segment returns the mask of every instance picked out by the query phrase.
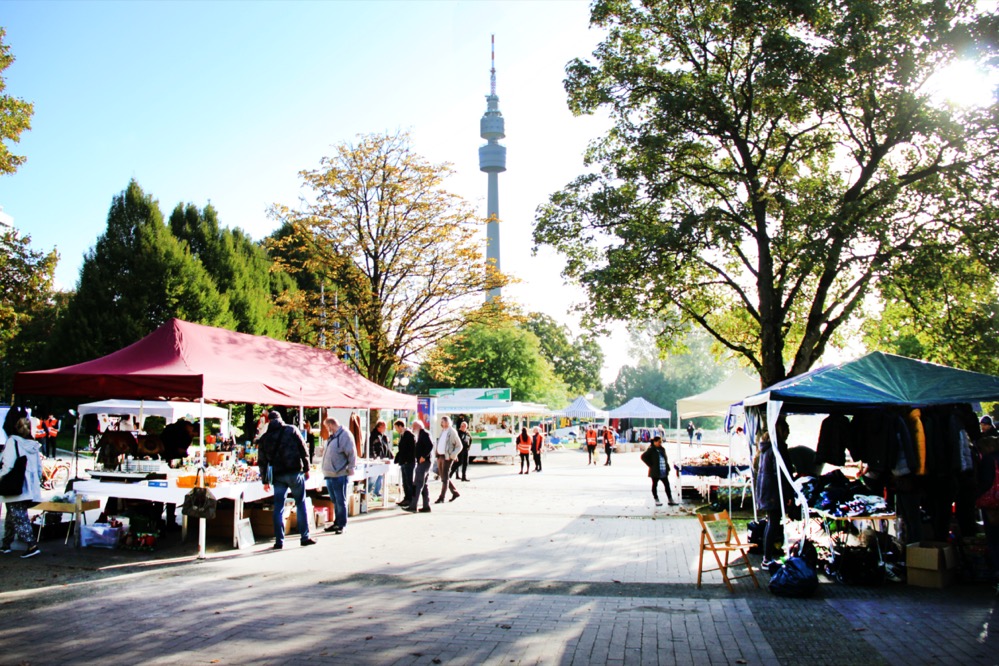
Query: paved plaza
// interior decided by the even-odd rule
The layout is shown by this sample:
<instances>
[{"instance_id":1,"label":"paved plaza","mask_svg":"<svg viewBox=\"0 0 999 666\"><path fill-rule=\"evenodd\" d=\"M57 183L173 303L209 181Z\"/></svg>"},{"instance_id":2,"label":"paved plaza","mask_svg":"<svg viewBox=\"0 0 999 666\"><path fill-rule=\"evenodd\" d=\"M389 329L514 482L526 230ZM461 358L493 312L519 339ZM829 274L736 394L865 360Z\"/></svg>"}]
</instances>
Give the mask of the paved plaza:
<instances>
[{"instance_id":1,"label":"paved plaza","mask_svg":"<svg viewBox=\"0 0 999 666\"><path fill-rule=\"evenodd\" d=\"M616 455L612 467L586 466L584 453L568 451L546 455L544 473L520 476L512 465L473 464L459 500L434 506L430 514L408 514L394 508L352 518L343 536L318 534L316 547L301 548L293 536L279 552L262 541L251 551L236 551L212 541L208 560L194 560L194 543L169 547L151 555L94 549L63 549L61 542L44 541L42 555L30 560L0 555L0 664L497 664L998 664L999 642L994 627L998 598L983 585L933 590L891 584L872 589L825 583L814 599L783 600L762 589L740 580L733 595L713 573L696 589L698 522L689 514L695 503L655 511L638 453Z\"/></svg>"}]
</instances>

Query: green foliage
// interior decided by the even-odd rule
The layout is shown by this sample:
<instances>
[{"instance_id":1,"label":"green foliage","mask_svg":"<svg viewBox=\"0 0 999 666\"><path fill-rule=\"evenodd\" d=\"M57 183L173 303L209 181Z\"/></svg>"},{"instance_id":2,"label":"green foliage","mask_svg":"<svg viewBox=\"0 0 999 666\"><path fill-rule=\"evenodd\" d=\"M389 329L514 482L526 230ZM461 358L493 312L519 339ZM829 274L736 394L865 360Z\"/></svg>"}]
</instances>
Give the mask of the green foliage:
<instances>
[{"instance_id":1,"label":"green foliage","mask_svg":"<svg viewBox=\"0 0 999 666\"><path fill-rule=\"evenodd\" d=\"M220 293L202 264L172 232L164 222L157 202L133 180L121 194L114 197L108 216L107 230L85 256L77 289L57 327L49 347L50 360L54 363L72 363L99 357L133 343L173 317L208 325L232 328L236 322L229 311L228 299Z\"/></svg>"},{"instance_id":2,"label":"green foliage","mask_svg":"<svg viewBox=\"0 0 999 666\"><path fill-rule=\"evenodd\" d=\"M694 323L752 366L767 385L808 370L856 317L864 301L923 245L952 253L993 228L992 196L997 180L996 129L999 107L959 110L929 96L924 85L931 73L964 55L969 38L984 62L995 45L973 2L897 2L893 0L829 0L753 3L742 0L695 0L685 3L595 0L591 23L608 32L591 59L570 61L565 84L574 113L609 112L614 127L586 153L589 170L539 208L534 242L551 245L567 256L566 274L589 290L592 312L604 319L656 316L676 308L681 324ZM912 287L935 279L933 272L910 276Z\"/></svg>"},{"instance_id":3,"label":"green foliage","mask_svg":"<svg viewBox=\"0 0 999 666\"><path fill-rule=\"evenodd\" d=\"M599 389L601 385L600 374L604 359L603 351L592 335L583 334L573 339L568 327L557 323L554 319L547 315L535 312L527 315L523 325L539 339L541 353L552 365L556 376L565 384L571 394L582 394Z\"/></svg>"},{"instance_id":4,"label":"green foliage","mask_svg":"<svg viewBox=\"0 0 999 666\"><path fill-rule=\"evenodd\" d=\"M299 210L276 205L271 213L285 225L270 241L285 268L303 275L300 283L326 287L323 301L314 291L301 303L309 310L310 326L324 337L323 346L339 350L366 377L382 385L389 384L400 367L442 339L473 323L493 318L493 309L477 307L487 290L504 284L506 279L487 268L481 252L480 223L469 205L442 186L452 171L449 164L431 164L414 152L407 134L362 136L356 144L340 143L332 156L323 158L318 169L300 173L310 194Z\"/></svg>"},{"instance_id":5,"label":"green foliage","mask_svg":"<svg viewBox=\"0 0 999 666\"><path fill-rule=\"evenodd\" d=\"M0 174L13 174L21 164L25 162L25 157L16 155L10 152L8 142L19 142L21 133L31 128L31 118L34 109L32 104L4 93L6 86L2 73L16 60L10 53L10 47L4 43L5 30L0 26Z\"/></svg>"},{"instance_id":6,"label":"green foliage","mask_svg":"<svg viewBox=\"0 0 999 666\"><path fill-rule=\"evenodd\" d=\"M688 329L682 340L682 353L660 354L657 343L661 322L644 322L633 325L630 330L632 350L631 355L640 359L636 366L622 366L616 379L605 390L604 395L607 409L613 409L636 397L641 397L658 406L674 411L678 399L705 391L720 382L735 366L731 362L718 364L711 351L712 339L702 331Z\"/></svg>"},{"instance_id":7,"label":"green foliage","mask_svg":"<svg viewBox=\"0 0 999 666\"><path fill-rule=\"evenodd\" d=\"M429 388L472 387L495 388L510 387L513 400L536 402L552 405L560 405L566 402L565 386L557 379L551 365L542 355L540 342L534 333L512 322L490 325L476 324L447 339L432 351L427 362L422 365L409 389L415 392L424 392Z\"/></svg>"},{"instance_id":8,"label":"green foliage","mask_svg":"<svg viewBox=\"0 0 999 666\"><path fill-rule=\"evenodd\" d=\"M994 334L999 327L999 289L992 270L977 257L928 247L910 253L908 261L879 285L883 308L879 314L867 318L863 326L864 339L870 349L884 351L993 375L999 374L999 338ZM933 280L922 279L929 275Z\"/></svg>"},{"instance_id":9,"label":"green foliage","mask_svg":"<svg viewBox=\"0 0 999 666\"><path fill-rule=\"evenodd\" d=\"M236 323L235 330L246 333L284 339L288 329L288 313L280 304L288 300L283 298L295 290L290 276L279 270L273 270L273 263L263 246L255 242L240 229L221 228L215 210L210 204L200 211L193 204L177 205L170 217L169 224L174 236L186 243L192 254L208 272L220 293L227 297L230 311Z\"/></svg>"},{"instance_id":10,"label":"green foliage","mask_svg":"<svg viewBox=\"0 0 999 666\"><path fill-rule=\"evenodd\" d=\"M52 288L58 255L55 249L47 253L32 249L30 236L21 236L17 228L0 228L0 402L9 400L13 374L27 363L37 359L41 345L48 339L54 313L62 296Z\"/></svg>"}]
</instances>

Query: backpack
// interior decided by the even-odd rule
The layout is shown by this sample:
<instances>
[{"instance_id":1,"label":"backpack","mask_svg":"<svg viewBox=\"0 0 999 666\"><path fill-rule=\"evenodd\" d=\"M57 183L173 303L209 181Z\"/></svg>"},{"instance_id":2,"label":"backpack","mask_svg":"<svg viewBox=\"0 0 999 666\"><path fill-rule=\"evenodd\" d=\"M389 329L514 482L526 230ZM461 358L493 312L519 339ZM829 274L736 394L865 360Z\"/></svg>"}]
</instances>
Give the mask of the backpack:
<instances>
[{"instance_id":1,"label":"backpack","mask_svg":"<svg viewBox=\"0 0 999 666\"><path fill-rule=\"evenodd\" d=\"M275 473L297 473L302 471L301 441L295 430L294 426L285 425L276 436L277 441L272 452L270 463Z\"/></svg>"}]
</instances>

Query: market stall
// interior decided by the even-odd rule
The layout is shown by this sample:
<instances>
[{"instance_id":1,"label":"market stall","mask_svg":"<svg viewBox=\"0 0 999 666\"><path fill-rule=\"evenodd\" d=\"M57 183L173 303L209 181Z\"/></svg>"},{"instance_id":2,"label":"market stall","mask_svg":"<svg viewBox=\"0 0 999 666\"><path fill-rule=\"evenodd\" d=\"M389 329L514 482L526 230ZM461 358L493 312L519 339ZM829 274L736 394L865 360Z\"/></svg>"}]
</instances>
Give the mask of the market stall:
<instances>
[{"instance_id":1,"label":"market stall","mask_svg":"<svg viewBox=\"0 0 999 666\"><path fill-rule=\"evenodd\" d=\"M954 497L946 491L962 481L969 429L978 428L973 409L981 401L999 401L999 377L978 373L879 352L875 352L843 364L825 366L774 385L744 399L748 434L753 442L761 431L777 432L778 419L787 414L817 414L825 417L817 448L817 462L842 465L846 455L864 463L864 478L839 481L835 494L826 490L811 495L806 483L793 484L794 499L804 515L821 519L890 521L895 519L903 543L922 539L922 513L929 514L936 537L946 536ZM894 499L894 511L877 506L853 509L851 502L875 500L883 493ZM778 473L791 480L793 474L775 446ZM816 479L829 486L833 481L828 473Z\"/></svg>"},{"instance_id":2,"label":"market stall","mask_svg":"<svg viewBox=\"0 0 999 666\"><path fill-rule=\"evenodd\" d=\"M388 390L364 378L344 364L335 353L327 350L172 319L145 337L112 354L80 364L50 370L16 373L13 389L20 395L49 395L123 399L197 401L194 413L203 422L205 402L246 403L280 406L334 408L371 408L416 410L416 397ZM161 502L176 501L178 493L167 478L167 486L147 485L142 491ZM234 482L243 498L254 493L254 481ZM205 523L201 520L199 532L199 556L204 557ZM101 494L133 492L124 488L104 487ZM204 432L200 432L199 447L204 461Z\"/></svg>"},{"instance_id":3,"label":"market stall","mask_svg":"<svg viewBox=\"0 0 999 666\"><path fill-rule=\"evenodd\" d=\"M436 415L448 415L454 420L458 415L468 419L471 444L468 455L470 459L481 458L516 457L515 439L521 428L529 425L531 419L551 415L547 406L541 404L510 400L511 393L508 389L431 389L433 418L430 426L431 432L435 437L440 433Z\"/></svg>"},{"instance_id":4,"label":"market stall","mask_svg":"<svg viewBox=\"0 0 999 666\"><path fill-rule=\"evenodd\" d=\"M740 403L745 396L759 390L760 381L740 370L733 372L722 382L707 391L677 400L677 432L679 433L683 420L703 416L717 416L728 417L734 404ZM749 458L744 439L735 437L733 424L726 421L726 431L729 437L729 443L727 456L722 464L727 468L723 472L716 463L713 469L718 472L711 481L706 478L710 476L705 469L694 469L697 465L687 465L688 471L685 475L681 470L681 487L686 483L697 488L701 495L712 483L728 485L729 511L732 511L733 480L738 478L738 485L742 488L747 486L750 493L752 488L752 479L742 477L738 470L733 474L733 459ZM677 434L677 457L680 458L682 436ZM736 469L742 464L737 462Z\"/></svg>"}]
</instances>

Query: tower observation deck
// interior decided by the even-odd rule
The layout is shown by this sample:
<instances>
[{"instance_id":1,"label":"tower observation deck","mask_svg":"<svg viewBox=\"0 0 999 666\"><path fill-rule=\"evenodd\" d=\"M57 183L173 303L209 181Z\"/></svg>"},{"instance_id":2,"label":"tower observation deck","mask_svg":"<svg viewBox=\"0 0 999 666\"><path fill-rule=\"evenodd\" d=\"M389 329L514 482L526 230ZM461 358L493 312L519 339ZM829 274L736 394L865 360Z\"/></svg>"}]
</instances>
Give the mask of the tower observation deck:
<instances>
[{"instance_id":1,"label":"tower observation deck","mask_svg":"<svg viewBox=\"0 0 999 666\"><path fill-rule=\"evenodd\" d=\"M506 170L506 147L500 144L499 140L505 138L505 124L502 114L499 110L499 99L496 93L495 39L493 35L491 53L490 94L486 96L487 109L480 121L480 136L488 142L479 148L480 170L488 174L487 215L487 250L486 254L487 264L499 271L501 267L500 262L500 239L498 195L498 174ZM489 290L486 298L488 302L501 295L499 287Z\"/></svg>"}]
</instances>

